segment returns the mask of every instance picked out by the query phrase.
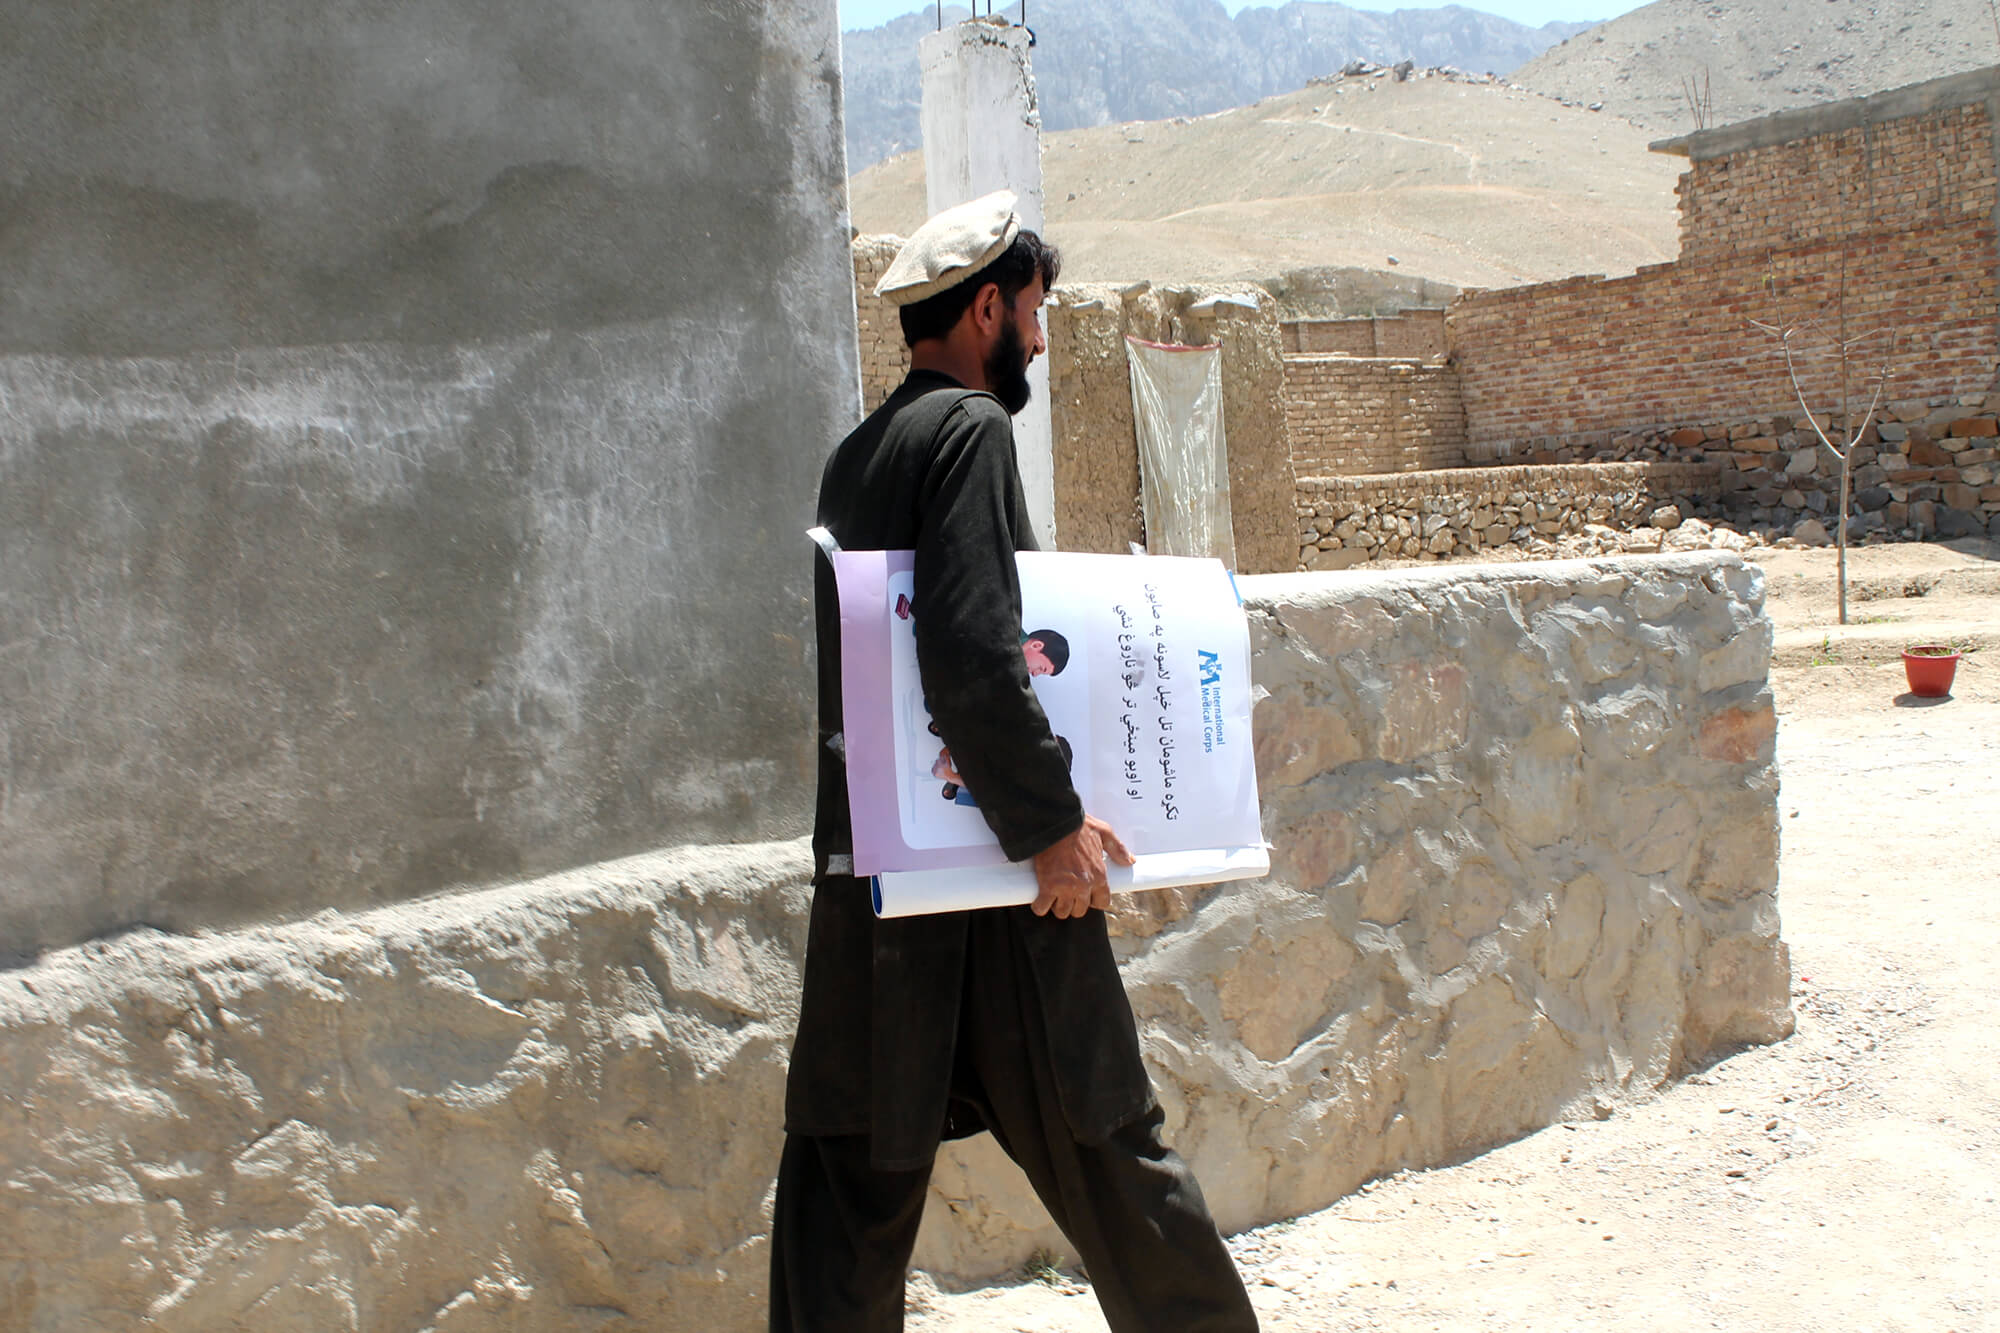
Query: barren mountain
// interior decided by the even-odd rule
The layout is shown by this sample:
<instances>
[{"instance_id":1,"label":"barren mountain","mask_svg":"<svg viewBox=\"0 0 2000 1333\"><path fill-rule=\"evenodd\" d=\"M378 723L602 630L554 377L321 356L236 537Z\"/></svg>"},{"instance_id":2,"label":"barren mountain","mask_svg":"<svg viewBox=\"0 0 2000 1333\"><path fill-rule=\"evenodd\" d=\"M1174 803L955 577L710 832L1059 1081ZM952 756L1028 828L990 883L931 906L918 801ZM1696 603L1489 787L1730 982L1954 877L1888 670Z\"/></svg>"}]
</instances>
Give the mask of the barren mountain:
<instances>
[{"instance_id":1,"label":"barren mountain","mask_svg":"<svg viewBox=\"0 0 2000 1333\"><path fill-rule=\"evenodd\" d=\"M1596 102L1660 134L1678 134L1695 128L1694 116L1682 92L1683 79L1706 80L1712 96L1711 127L1813 103L1849 98L2000 62L2000 30L1989 0L1661 0L1595 27L1532 60L1511 76L1515 83L1581 103Z\"/></svg>"},{"instance_id":2,"label":"barren mountain","mask_svg":"<svg viewBox=\"0 0 2000 1333\"><path fill-rule=\"evenodd\" d=\"M1677 250L1674 184L1682 162L1646 151L1647 132L1619 119L1493 82L1421 72L1404 83L1382 72L1326 82L1215 115L1047 133L1043 150L1049 233L1064 250L1066 281L1266 279L1297 268L1353 267L1461 286L1500 286L1590 272L1616 273L1672 258ZM921 154L909 152L861 172L849 182L854 222L862 230L909 234L925 214Z\"/></svg>"},{"instance_id":3,"label":"barren mountain","mask_svg":"<svg viewBox=\"0 0 2000 1333\"><path fill-rule=\"evenodd\" d=\"M1278 8L1252 7L1230 17L1217 0L1034 0L1027 17L1036 36L1035 63L1044 127L1052 131L1131 120L1205 114L1299 88L1310 78L1331 74L1355 58L1505 73L1588 24L1555 22L1536 29L1460 6L1368 12L1321 0L1297 0ZM850 171L919 145L918 41L939 22L934 7L881 26L843 34L843 73ZM967 16L964 7L945 6L945 23ZM1004 11L1018 20L1018 2Z\"/></svg>"}]
</instances>

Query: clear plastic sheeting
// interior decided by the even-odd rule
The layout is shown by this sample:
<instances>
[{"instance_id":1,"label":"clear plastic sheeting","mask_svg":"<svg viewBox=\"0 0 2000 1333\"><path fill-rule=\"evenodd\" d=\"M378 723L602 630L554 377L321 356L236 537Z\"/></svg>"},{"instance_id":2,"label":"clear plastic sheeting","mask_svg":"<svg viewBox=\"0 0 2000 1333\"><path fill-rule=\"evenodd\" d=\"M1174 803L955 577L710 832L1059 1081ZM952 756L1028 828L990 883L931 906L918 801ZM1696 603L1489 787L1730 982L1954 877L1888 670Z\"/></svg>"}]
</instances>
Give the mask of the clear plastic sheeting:
<instances>
[{"instance_id":1,"label":"clear plastic sheeting","mask_svg":"<svg viewBox=\"0 0 2000 1333\"><path fill-rule=\"evenodd\" d=\"M1148 554L1217 558L1233 571L1235 562L1223 410L1220 346L1192 347L1153 343L1126 337L1140 465L1142 502Z\"/></svg>"}]
</instances>

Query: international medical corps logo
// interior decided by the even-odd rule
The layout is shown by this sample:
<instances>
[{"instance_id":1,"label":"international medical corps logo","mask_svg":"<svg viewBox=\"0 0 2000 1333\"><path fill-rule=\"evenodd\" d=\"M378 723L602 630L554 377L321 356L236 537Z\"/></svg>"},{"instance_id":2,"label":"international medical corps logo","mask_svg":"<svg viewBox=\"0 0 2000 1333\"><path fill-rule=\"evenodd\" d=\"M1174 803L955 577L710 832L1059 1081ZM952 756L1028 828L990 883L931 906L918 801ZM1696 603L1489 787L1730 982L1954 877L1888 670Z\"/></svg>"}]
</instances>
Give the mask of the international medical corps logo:
<instances>
[{"instance_id":1,"label":"international medical corps logo","mask_svg":"<svg viewBox=\"0 0 2000 1333\"><path fill-rule=\"evenodd\" d=\"M1209 754L1225 742L1222 696L1222 671L1219 654L1198 648L1204 751Z\"/></svg>"}]
</instances>

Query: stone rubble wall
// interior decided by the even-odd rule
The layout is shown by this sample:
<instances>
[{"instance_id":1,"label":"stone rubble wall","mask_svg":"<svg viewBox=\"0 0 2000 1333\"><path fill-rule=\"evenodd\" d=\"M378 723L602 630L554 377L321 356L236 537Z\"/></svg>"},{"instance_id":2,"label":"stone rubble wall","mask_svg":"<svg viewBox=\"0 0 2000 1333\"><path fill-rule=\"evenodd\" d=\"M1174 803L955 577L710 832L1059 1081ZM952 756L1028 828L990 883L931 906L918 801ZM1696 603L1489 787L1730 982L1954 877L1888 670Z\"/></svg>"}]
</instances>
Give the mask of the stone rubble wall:
<instances>
[{"instance_id":1,"label":"stone rubble wall","mask_svg":"<svg viewBox=\"0 0 2000 1333\"><path fill-rule=\"evenodd\" d=\"M1853 453L1850 539L1945 539L1983 535L2000 538L2000 391L1882 403ZM1669 426L1617 436L1601 449L1549 451L1537 458L1604 461L1670 460L1715 468L1720 515L1740 527L1782 534L1808 533L1814 544L1830 536L1838 513L1840 463L1801 416L1777 416L1737 422ZM1820 423L1837 442L1846 439L1836 415Z\"/></svg>"},{"instance_id":2,"label":"stone rubble wall","mask_svg":"<svg viewBox=\"0 0 2000 1333\"><path fill-rule=\"evenodd\" d=\"M146 930L57 952L0 976L0 1324L29 1333L375 1330L760 1329L785 1064L804 943L810 854L799 841L672 850L517 885L286 925L179 937ZM1261 882L1122 898L1112 928L1173 1142L1193 1161L1221 1224L1230 1231L1323 1207L1377 1174L1447 1162L1564 1118L1601 1115L1733 1047L1789 1033L1788 968L1775 899L1778 823L1762 576L1728 555L1243 579L1258 687L1254 743L1274 873ZM1065 1252L1019 1175L983 1137L940 1155L918 1260L938 1275L982 1276L1014 1269L1039 1245Z\"/></svg>"},{"instance_id":3,"label":"stone rubble wall","mask_svg":"<svg viewBox=\"0 0 2000 1333\"><path fill-rule=\"evenodd\" d=\"M1616 530L1631 551L1660 550L1665 533L1650 525L1652 514L1669 505L1690 516L1717 493L1717 467L1700 461L1500 467L1356 477L1301 477L1298 482L1299 570L1343 569L1375 560L1444 558L1500 549L1540 555L1539 546L1594 529Z\"/></svg>"},{"instance_id":4,"label":"stone rubble wall","mask_svg":"<svg viewBox=\"0 0 2000 1333\"><path fill-rule=\"evenodd\" d=\"M116 1333L142 1326L174 1333L329 1333L761 1328L769 1207L808 899L809 849L800 841L668 852L603 864L522 885L236 933L175 937L145 931L52 954L0 978L0 1325L13 1333Z\"/></svg>"},{"instance_id":5,"label":"stone rubble wall","mask_svg":"<svg viewBox=\"0 0 2000 1333\"><path fill-rule=\"evenodd\" d=\"M1410 360L1302 354L1283 357L1286 423L1294 471L1301 476L1344 476L1462 468L1466 461L1466 420L1458 372L1448 364L1429 365Z\"/></svg>"}]
</instances>

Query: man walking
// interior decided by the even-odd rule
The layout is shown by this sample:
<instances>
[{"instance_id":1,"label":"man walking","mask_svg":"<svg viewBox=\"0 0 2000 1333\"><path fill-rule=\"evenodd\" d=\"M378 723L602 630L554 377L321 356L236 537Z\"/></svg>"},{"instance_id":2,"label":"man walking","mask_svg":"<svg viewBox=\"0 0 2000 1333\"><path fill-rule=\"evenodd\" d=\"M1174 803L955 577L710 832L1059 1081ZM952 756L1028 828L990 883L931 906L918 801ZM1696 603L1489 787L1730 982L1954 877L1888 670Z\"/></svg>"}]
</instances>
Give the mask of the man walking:
<instances>
[{"instance_id":1,"label":"man walking","mask_svg":"<svg viewBox=\"0 0 2000 1333\"><path fill-rule=\"evenodd\" d=\"M871 1333L903 1327L903 1284L938 1143L987 1129L1022 1169L1080 1257L1114 1333L1237 1333L1257 1326L1242 1285L1187 1165L1160 1141L1161 1120L1106 932L1106 857L1131 861L1112 829L1084 812L1024 661L1016 551L1033 548L1008 419L1028 402L1027 364L1045 349L1037 311L1059 268L1057 251L1020 227L1013 194L1004 191L942 213L913 234L876 289L898 306L913 370L892 396L836 448L824 471L817 519L848 549L914 549L915 630L921 679L939 737L1008 857L1033 862L1040 892L1032 907L876 919L866 881L854 877L841 718L839 606L829 563L818 561L819 787L814 843L816 870L802 1006L789 1079L774 1221L770 1327L777 1333Z\"/></svg>"}]
</instances>

